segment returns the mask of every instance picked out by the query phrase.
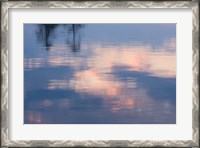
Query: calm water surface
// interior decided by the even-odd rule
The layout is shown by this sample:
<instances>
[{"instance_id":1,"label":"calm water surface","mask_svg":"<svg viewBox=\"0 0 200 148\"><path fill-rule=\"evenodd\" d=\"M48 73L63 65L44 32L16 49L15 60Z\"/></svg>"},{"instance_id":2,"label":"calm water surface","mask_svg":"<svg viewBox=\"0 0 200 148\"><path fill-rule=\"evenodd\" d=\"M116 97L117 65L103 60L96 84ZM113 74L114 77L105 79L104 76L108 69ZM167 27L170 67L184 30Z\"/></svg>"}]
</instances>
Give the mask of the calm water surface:
<instances>
[{"instance_id":1,"label":"calm water surface","mask_svg":"<svg viewBox=\"0 0 200 148\"><path fill-rule=\"evenodd\" d=\"M24 24L24 124L122 124L175 124L176 122L176 24L74 24L59 24Z\"/></svg>"}]
</instances>

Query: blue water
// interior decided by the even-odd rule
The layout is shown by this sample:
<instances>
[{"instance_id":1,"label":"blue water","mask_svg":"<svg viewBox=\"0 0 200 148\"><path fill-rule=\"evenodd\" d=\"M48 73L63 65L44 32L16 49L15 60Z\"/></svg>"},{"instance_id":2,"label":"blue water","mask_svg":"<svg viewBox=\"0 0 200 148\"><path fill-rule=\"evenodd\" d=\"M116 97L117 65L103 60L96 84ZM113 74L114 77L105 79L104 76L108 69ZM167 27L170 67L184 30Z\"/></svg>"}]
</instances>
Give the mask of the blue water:
<instances>
[{"instance_id":1,"label":"blue water","mask_svg":"<svg viewBox=\"0 0 200 148\"><path fill-rule=\"evenodd\" d=\"M28 124L176 124L176 24L24 24L24 123Z\"/></svg>"}]
</instances>

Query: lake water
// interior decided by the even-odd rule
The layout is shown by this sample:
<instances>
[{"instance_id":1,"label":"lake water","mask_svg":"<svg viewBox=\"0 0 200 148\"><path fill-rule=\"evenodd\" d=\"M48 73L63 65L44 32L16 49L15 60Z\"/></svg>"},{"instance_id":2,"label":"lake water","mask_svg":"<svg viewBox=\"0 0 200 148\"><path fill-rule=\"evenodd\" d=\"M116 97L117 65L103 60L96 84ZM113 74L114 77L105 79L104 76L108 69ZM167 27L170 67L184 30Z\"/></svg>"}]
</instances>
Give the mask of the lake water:
<instances>
[{"instance_id":1,"label":"lake water","mask_svg":"<svg viewBox=\"0 0 200 148\"><path fill-rule=\"evenodd\" d=\"M176 24L47 24L24 24L24 123L28 124L176 124Z\"/></svg>"}]
</instances>

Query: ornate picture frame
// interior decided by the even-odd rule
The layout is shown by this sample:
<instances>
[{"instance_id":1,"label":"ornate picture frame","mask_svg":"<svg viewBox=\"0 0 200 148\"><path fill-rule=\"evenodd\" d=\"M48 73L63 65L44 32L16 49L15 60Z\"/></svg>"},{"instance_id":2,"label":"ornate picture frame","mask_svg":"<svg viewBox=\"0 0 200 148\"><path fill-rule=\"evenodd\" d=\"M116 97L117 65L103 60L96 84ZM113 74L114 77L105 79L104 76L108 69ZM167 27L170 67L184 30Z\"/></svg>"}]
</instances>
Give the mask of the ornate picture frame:
<instances>
[{"instance_id":1,"label":"ornate picture frame","mask_svg":"<svg viewBox=\"0 0 200 148\"><path fill-rule=\"evenodd\" d=\"M1 124L1 147L40 147L38 146L46 147L63 147L82 146L93 147L91 146L106 147L116 147L120 146L125 147L143 147L156 146L163 147L167 146L174 147L199 147L199 82L198 84L199 77L199 15L199 9L197 1L167 1L159 2L147 1L149 2L143 1L139 2L139 1L91 1L78 2L72 1L45 1L41 2L31 1L8 1L10 2L3 1L1 7L1 59L1 81L2 79L1 88L1 115L2 119ZM10 8L69 8L120 8L130 9L135 8L188 8L192 9L192 19L193 23L192 36L192 46L193 52L192 59L193 57L192 70L193 77L192 92L192 124L193 136L192 140L162 140L158 141L146 140L88 140L84 141L64 140L23 140L15 141L9 140L8 132L9 130L9 116L8 118L9 106L8 100L9 92L9 79L8 75L9 71L8 61L9 41L8 37L9 27L9 21L8 17Z\"/></svg>"}]
</instances>

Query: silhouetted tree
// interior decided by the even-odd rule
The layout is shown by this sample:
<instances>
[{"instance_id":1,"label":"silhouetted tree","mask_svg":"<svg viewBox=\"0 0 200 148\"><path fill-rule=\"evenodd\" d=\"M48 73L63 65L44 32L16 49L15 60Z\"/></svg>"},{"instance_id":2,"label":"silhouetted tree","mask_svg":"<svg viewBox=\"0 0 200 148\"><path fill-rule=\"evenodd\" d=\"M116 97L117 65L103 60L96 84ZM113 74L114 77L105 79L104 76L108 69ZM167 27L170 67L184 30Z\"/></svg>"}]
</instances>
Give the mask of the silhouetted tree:
<instances>
[{"instance_id":1,"label":"silhouetted tree","mask_svg":"<svg viewBox=\"0 0 200 148\"><path fill-rule=\"evenodd\" d=\"M67 31L65 36L62 36L66 38L66 43L71 49L74 52L80 51L80 47L81 33L81 28L85 26L81 24L64 24L62 25L66 30ZM53 37L55 34L55 29L60 26L62 26L59 24L39 24L38 26L38 30L36 32L37 40L43 44L46 48L48 51L52 44Z\"/></svg>"},{"instance_id":2,"label":"silhouetted tree","mask_svg":"<svg viewBox=\"0 0 200 148\"><path fill-rule=\"evenodd\" d=\"M81 37L82 33L81 35L81 29L85 26L81 24L72 24L70 25L69 25L67 29L68 29L68 34L72 34L72 39L68 38L67 39L67 43L73 52L75 52L80 51L80 47Z\"/></svg>"}]
</instances>

